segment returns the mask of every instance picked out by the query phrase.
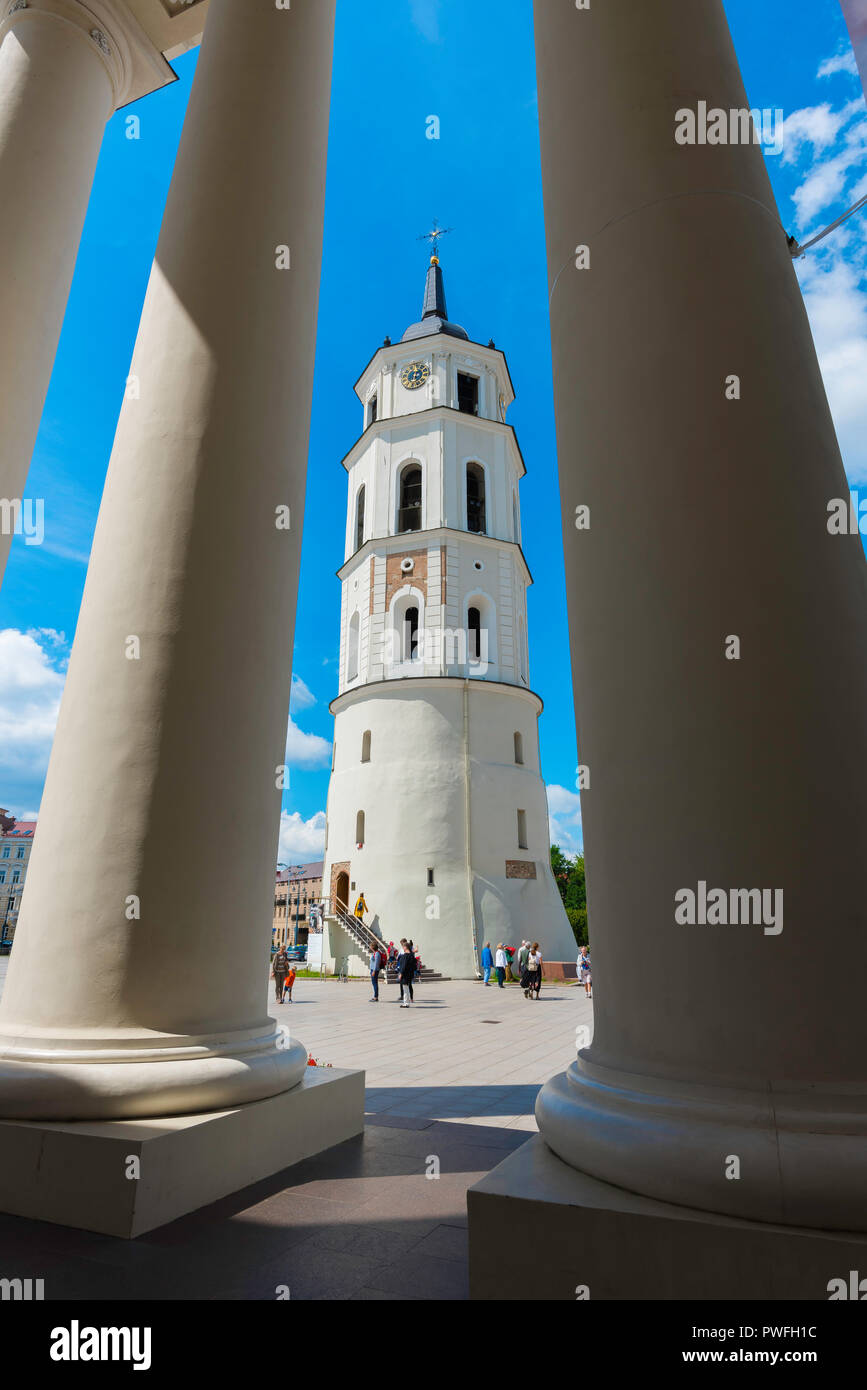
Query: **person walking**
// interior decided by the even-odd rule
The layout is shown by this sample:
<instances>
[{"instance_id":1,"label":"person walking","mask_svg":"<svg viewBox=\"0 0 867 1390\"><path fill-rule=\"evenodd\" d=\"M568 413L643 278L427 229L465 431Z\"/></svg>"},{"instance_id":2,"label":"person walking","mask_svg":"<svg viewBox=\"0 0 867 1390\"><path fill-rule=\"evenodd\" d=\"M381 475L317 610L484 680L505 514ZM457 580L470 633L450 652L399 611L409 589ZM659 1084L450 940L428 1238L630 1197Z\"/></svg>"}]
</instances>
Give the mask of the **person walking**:
<instances>
[{"instance_id":1,"label":"person walking","mask_svg":"<svg viewBox=\"0 0 867 1390\"><path fill-rule=\"evenodd\" d=\"M364 915L368 910L366 902L364 897L363 892L359 892L354 909L354 916L363 922Z\"/></svg>"},{"instance_id":2,"label":"person walking","mask_svg":"<svg viewBox=\"0 0 867 1390\"><path fill-rule=\"evenodd\" d=\"M577 969L579 982L584 984L586 998L592 997L592 974L589 950L589 946L583 944L577 960Z\"/></svg>"},{"instance_id":3,"label":"person walking","mask_svg":"<svg viewBox=\"0 0 867 1390\"><path fill-rule=\"evenodd\" d=\"M538 1001L542 978L542 956L538 942L534 942L530 950L527 962L528 986L527 997L532 997L535 991L535 997Z\"/></svg>"},{"instance_id":4,"label":"person walking","mask_svg":"<svg viewBox=\"0 0 867 1390\"><path fill-rule=\"evenodd\" d=\"M373 993L370 1002L379 1002L379 976L384 964L385 957L383 951L378 947L371 953L369 966Z\"/></svg>"},{"instance_id":5,"label":"person walking","mask_svg":"<svg viewBox=\"0 0 867 1390\"><path fill-rule=\"evenodd\" d=\"M499 988L503 989L507 963L507 957L502 943L498 943L496 950L495 966Z\"/></svg>"},{"instance_id":6,"label":"person walking","mask_svg":"<svg viewBox=\"0 0 867 1390\"><path fill-rule=\"evenodd\" d=\"M297 975L295 967L290 962L290 967L284 981L283 992L283 1002L285 1002L288 994L288 1002L292 1004L292 991Z\"/></svg>"},{"instance_id":7,"label":"person walking","mask_svg":"<svg viewBox=\"0 0 867 1390\"><path fill-rule=\"evenodd\" d=\"M490 977L494 962L490 942L485 942L481 955L480 961L483 973L484 986L490 987Z\"/></svg>"},{"instance_id":8,"label":"person walking","mask_svg":"<svg viewBox=\"0 0 867 1390\"><path fill-rule=\"evenodd\" d=\"M273 959L272 970L275 986L275 1002L282 1003L283 992L285 979L290 969L290 963L285 948L281 947Z\"/></svg>"},{"instance_id":9,"label":"person walking","mask_svg":"<svg viewBox=\"0 0 867 1390\"><path fill-rule=\"evenodd\" d=\"M401 951L398 957L397 966L401 995L400 1008L409 1008L413 1000L413 979L416 968L416 963L412 941L401 939Z\"/></svg>"},{"instance_id":10,"label":"person walking","mask_svg":"<svg viewBox=\"0 0 867 1390\"><path fill-rule=\"evenodd\" d=\"M522 940L521 945L517 954L518 974L518 978L526 996L528 993L526 979L528 971L527 963L530 952L530 945L528 941Z\"/></svg>"}]
</instances>

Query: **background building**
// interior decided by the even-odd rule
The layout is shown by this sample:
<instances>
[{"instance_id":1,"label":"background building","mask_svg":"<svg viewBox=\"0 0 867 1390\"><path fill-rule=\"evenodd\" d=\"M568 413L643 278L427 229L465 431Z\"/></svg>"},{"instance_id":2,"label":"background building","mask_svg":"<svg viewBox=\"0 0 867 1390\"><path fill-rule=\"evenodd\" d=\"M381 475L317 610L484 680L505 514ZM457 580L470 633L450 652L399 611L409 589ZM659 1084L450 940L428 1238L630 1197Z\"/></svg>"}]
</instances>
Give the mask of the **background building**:
<instances>
[{"instance_id":1,"label":"background building","mask_svg":"<svg viewBox=\"0 0 867 1390\"><path fill-rule=\"evenodd\" d=\"M288 945L298 945L306 942L310 923L311 908L322 903L323 861L280 869L276 876L272 941L275 948Z\"/></svg>"},{"instance_id":2,"label":"background building","mask_svg":"<svg viewBox=\"0 0 867 1390\"><path fill-rule=\"evenodd\" d=\"M0 807L0 946L9 946L14 936L20 903L36 825L36 821L18 821Z\"/></svg>"},{"instance_id":3,"label":"background building","mask_svg":"<svg viewBox=\"0 0 867 1390\"><path fill-rule=\"evenodd\" d=\"M519 484L526 470L514 431L505 421L514 393L505 357L491 340L486 346L470 341L464 329L448 320L442 271L435 254L428 270L422 317L395 346L387 338L354 387L364 409L364 432L344 460L349 493L342 600L339 695L334 702L335 742L328 802L325 871L331 961L365 962L367 940L348 914L362 890L368 906L367 924L385 941L411 934L427 964L449 977L475 976L483 943L538 938L547 960L574 960L575 942L551 872L547 800L540 767L538 721L543 704L529 685L526 592L532 580L521 546Z\"/></svg>"}]
</instances>

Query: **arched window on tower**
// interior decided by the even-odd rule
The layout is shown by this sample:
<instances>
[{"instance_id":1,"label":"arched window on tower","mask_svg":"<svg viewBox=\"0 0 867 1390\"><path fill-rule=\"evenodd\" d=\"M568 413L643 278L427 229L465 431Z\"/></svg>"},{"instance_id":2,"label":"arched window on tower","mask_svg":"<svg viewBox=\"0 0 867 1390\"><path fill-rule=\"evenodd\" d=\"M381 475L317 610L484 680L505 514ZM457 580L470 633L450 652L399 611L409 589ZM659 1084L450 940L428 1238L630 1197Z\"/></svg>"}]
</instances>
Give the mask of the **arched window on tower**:
<instances>
[{"instance_id":1,"label":"arched window on tower","mask_svg":"<svg viewBox=\"0 0 867 1390\"><path fill-rule=\"evenodd\" d=\"M347 653L347 681L354 681L359 675L360 622L360 614L355 611L350 621L348 634Z\"/></svg>"},{"instance_id":2,"label":"arched window on tower","mask_svg":"<svg viewBox=\"0 0 867 1390\"><path fill-rule=\"evenodd\" d=\"M356 505L356 542L355 546L356 550L360 549L364 543L366 487L363 484L358 491Z\"/></svg>"},{"instance_id":3,"label":"arched window on tower","mask_svg":"<svg viewBox=\"0 0 867 1390\"><path fill-rule=\"evenodd\" d=\"M408 661L417 659L419 640L419 611L417 607L409 607L405 610L404 619L404 626L402 646L402 660Z\"/></svg>"},{"instance_id":4,"label":"arched window on tower","mask_svg":"<svg viewBox=\"0 0 867 1390\"><path fill-rule=\"evenodd\" d=\"M485 479L484 470L480 464L471 462L466 467L466 478L467 529L471 532L481 534L486 534L486 512Z\"/></svg>"},{"instance_id":5,"label":"arched window on tower","mask_svg":"<svg viewBox=\"0 0 867 1390\"><path fill-rule=\"evenodd\" d=\"M470 607L468 611L468 658L470 662L479 662L481 658L481 613L479 607Z\"/></svg>"},{"instance_id":6,"label":"arched window on tower","mask_svg":"<svg viewBox=\"0 0 867 1390\"><path fill-rule=\"evenodd\" d=\"M370 730L364 732L362 742L362 750L361 759L362 763L369 763L371 759L371 743L372 735Z\"/></svg>"},{"instance_id":7,"label":"arched window on tower","mask_svg":"<svg viewBox=\"0 0 867 1390\"><path fill-rule=\"evenodd\" d=\"M358 811L356 819L356 843L359 848L363 848L365 841L365 815L364 811Z\"/></svg>"},{"instance_id":8,"label":"arched window on tower","mask_svg":"<svg viewBox=\"0 0 867 1390\"><path fill-rule=\"evenodd\" d=\"M401 472L399 483L399 505L397 530L399 534L420 530L422 526L422 470L419 464L409 463Z\"/></svg>"},{"instance_id":9,"label":"arched window on tower","mask_svg":"<svg viewBox=\"0 0 867 1390\"><path fill-rule=\"evenodd\" d=\"M517 731L514 734L514 762L519 765L524 765L523 746L523 738L521 733Z\"/></svg>"}]
</instances>

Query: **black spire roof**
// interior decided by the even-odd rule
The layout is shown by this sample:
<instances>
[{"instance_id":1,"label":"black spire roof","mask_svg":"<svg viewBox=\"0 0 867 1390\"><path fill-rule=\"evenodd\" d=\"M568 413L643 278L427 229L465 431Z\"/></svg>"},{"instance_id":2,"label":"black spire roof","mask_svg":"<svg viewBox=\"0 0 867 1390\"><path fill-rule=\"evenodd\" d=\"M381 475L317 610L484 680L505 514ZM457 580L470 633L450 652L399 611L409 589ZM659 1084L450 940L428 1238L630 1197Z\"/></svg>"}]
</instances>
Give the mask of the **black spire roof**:
<instances>
[{"instance_id":1,"label":"black spire roof","mask_svg":"<svg viewBox=\"0 0 867 1390\"><path fill-rule=\"evenodd\" d=\"M427 274L422 316L420 321L410 326L403 335L402 341L406 342L441 333L468 341L470 337L463 328L448 321L443 275L438 257L433 255Z\"/></svg>"}]
</instances>

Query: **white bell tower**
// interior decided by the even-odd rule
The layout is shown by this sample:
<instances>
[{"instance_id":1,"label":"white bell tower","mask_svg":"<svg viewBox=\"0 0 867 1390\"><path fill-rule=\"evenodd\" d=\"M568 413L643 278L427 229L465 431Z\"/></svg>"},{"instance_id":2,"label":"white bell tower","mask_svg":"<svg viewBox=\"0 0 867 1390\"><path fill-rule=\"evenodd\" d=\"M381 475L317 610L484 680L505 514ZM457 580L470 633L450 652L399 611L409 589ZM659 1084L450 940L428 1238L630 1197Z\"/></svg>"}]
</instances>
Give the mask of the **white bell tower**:
<instances>
[{"instance_id":1,"label":"white bell tower","mask_svg":"<svg viewBox=\"0 0 867 1390\"><path fill-rule=\"evenodd\" d=\"M330 707L335 716L334 758L328 798L324 893L331 895L330 952L332 961L363 956L359 946L340 924L337 904L352 906L362 890L369 908L366 922L385 942L412 936L426 964L452 978L475 976L482 945L539 939L546 960L572 961L577 949L550 867L547 801L540 771L538 721L543 702L530 690L525 596L532 579L521 547L519 484L526 470L516 437L505 416L514 394L505 357L491 342L482 347L448 319L435 233L421 319L395 344L385 340L354 387L364 409L363 432L343 461L348 478L346 546L343 566L339 693Z\"/></svg>"}]
</instances>

